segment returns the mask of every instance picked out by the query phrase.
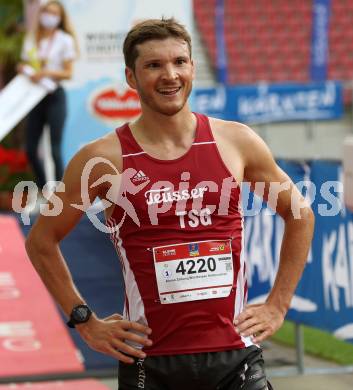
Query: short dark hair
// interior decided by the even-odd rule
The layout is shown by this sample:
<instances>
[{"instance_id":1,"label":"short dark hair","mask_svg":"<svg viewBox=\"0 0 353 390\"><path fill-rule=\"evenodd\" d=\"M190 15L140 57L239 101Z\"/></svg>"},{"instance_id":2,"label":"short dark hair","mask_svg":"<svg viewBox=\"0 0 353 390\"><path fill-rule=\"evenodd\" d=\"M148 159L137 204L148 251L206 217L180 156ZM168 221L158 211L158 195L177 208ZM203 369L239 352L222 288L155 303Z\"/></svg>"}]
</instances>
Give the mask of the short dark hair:
<instances>
[{"instance_id":1,"label":"short dark hair","mask_svg":"<svg viewBox=\"0 0 353 390\"><path fill-rule=\"evenodd\" d=\"M126 66L134 70L136 58L138 57L138 52L137 45L141 44L149 40L163 40L172 37L184 40L187 44L189 49L190 57L192 52L191 42L191 38L185 27L173 18L163 19L149 19L136 24L128 33L124 41L123 48L124 57Z\"/></svg>"}]
</instances>

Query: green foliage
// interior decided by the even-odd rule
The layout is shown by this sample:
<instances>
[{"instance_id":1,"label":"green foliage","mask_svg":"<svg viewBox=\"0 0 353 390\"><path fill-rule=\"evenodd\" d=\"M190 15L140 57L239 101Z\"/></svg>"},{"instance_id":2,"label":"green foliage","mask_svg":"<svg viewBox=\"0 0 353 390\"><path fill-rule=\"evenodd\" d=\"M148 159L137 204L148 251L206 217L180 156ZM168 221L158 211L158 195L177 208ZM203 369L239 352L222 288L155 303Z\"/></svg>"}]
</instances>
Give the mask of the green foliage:
<instances>
[{"instance_id":1,"label":"green foliage","mask_svg":"<svg viewBox=\"0 0 353 390\"><path fill-rule=\"evenodd\" d=\"M22 0L0 0L0 64L4 65L15 64L18 62L23 38L22 26L23 16L23 9Z\"/></svg>"},{"instance_id":2,"label":"green foliage","mask_svg":"<svg viewBox=\"0 0 353 390\"><path fill-rule=\"evenodd\" d=\"M23 1L21 0L0 0L0 22L1 28L8 29L9 29L14 22L18 22L21 17L23 13L22 11L23 7Z\"/></svg>"},{"instance_id":3,"label":"green foliage","mask_svg":"<svg viewBox=\"0 0 353 390\"><path fill-rule=\"evenodd\" d=\"M0 81L5 85L15 74L16 65L19 61L24 33L23 8L23 0L0 0ZM20 150L18 141L12 131L0 144L0 191L12 191L16 184L23 180L32 180L33 176L29 168L27 158L24 152Z\"/></svg>"},{"instance_id":4,"label":"green foliage","mask_svg":"<svg viewBox=\"0 0 353 390\"><path fill-rule=\"evenodd\" d=\"M17 184L23 181L34 181L34 178L32 173L27 169L27 171L14 174L10 174L7 167L0 165L0 192L3 191L8 191L12 192Z\"/></svg>"},{"instance_id":5,"label":"green foliage","mask_svg":"<svg viewBox=\"0 0 353 390\"><path fill-rule=\"evenodd\" d=\"M344 365L353 365L353 344L337 339L329 333L307 326L303 325L304 345L306 353ZM272 338L273 340L282 344L293 346L295 345L295 328L294 323L286 320L282 327Z\"/></svg>"}]
</instances>

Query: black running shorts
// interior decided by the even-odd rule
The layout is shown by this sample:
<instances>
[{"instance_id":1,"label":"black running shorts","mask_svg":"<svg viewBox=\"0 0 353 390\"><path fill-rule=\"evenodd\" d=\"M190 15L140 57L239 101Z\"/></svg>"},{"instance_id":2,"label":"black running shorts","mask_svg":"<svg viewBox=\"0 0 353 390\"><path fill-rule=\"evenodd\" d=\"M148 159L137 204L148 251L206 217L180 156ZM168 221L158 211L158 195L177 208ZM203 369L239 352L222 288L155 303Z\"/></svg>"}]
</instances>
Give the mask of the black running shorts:
<instances>
[{"instance_id":1,"label":"black running shorts","mask_svg":"<svg viewBox=\"0 0 353 390\"><path fill-rule=\"evenodd\" d=\"M218 352L176 355L152 356L142 359L136 359L134 364L130 365L120 362L118 379L119 383L119 390L136 390L140 389L151 390L246 390L271 390L271 386L267 381L264 369L264 362L261 349L255 346L242 349Z\"/></svg>"}]
</instances>

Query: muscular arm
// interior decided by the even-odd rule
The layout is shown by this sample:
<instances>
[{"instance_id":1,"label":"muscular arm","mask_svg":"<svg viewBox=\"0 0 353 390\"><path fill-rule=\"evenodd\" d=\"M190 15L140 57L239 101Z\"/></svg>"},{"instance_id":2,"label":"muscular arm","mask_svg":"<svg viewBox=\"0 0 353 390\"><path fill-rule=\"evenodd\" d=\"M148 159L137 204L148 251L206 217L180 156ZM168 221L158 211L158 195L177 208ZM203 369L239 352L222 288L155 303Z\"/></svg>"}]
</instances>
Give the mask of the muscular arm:
<instances>
[{"instance_id":1,"label":"muscular arm","mask_svg":"<svg viewBox=\"0 0 353 390\"><path fill-rule=\"evenodd\" d=\"M278 167L265 143L248 128L241 139L241 147L243 151L244 169L244 180L250 182L251 188L256 191L256 182L265 182L264 196L268 203L284 220L285 228L280 254L279 267L274 284L265 303L261 305L250 305L236 318L236 325L239 331L245 336L257 334L253 342L260 342L270 336L281 326L304 268L310 247L313 234L314 222L313 212L289 177Z\"/></svg>"},{"instance_id":2,"label":"muscular arm","mask_svg":"<svg viewBox=\"0 0 353 390\"><path fill-rule=\"evenodd\" d=\"M90 144L82 149L71 161L64 175L65 192L54 194L61 199L63 205L62 212L54 217L40 215L30 232L26 241L26 249L33 265L44 283L56 301L60 305L67 316L69 316L73 307L85 301L75 286L70 273L59 247L60 241L75 227L84 212L75 208L71 204L81 204L81 176L85 166L92 156L104 156L101 145ZM116 314L107 321L100 320L93 314L88 323L77 325L76 327L83 339L94 349L111 355L127 363L133 363L132 359L122 353L126 353L133 356L144 357L143 353L125 344L124 340L129 339L144 345L150 345L150 341L145 337L139 336L129 332L130 328L145 334L151 333L149 329L139 324L123 321ZM88 189L89 198L92 203L97 196L104 198L107 191L106 183L96 186L90 185L106 174L114 174L107 164L98 164L93 169L90 175Z\"/></svg>"},{"instance_id":3,"label":"muscular arm","mask_svg":"<svg viewBox=\"0 0 353 390\"><path fill-rule=\"evenodd\" d=\"M50 292L62 308L66 315L69 315L74 306L84 302L74 285L69 271L59 248L59 243L74 227L82 216L83 212L71 206L71 204L81 204L81 182L76 179L81 177L81 171L88 157L87 150L84 149L72 160L65 174L63 181L65 185L65 191L54 195L59 197L63 205L62 210L56 217L40 215L31 230L26 241L26 248L32 263ZM90 197L92 201L99 194L99 188L90 189Z\"/></svg>"}]
</instances>

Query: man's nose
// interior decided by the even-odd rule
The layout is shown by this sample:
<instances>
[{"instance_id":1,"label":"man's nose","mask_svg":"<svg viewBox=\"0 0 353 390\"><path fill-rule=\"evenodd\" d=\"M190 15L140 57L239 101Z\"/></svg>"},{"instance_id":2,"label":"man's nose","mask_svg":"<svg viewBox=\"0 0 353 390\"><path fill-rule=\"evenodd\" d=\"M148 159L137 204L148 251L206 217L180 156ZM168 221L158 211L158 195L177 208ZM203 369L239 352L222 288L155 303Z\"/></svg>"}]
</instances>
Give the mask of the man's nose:
<instances>
[{"instance_id":1,"label":"man's nose","mask_svg":"<svg viewBox=\"0 0 353 390\"><path fill-rule=\"evenodd\" d=\"M165 66L163 74L163 78L167 80L175 80L178 76L175 67L171 64L169 64Z\"/></svg>"}]
</instances>

